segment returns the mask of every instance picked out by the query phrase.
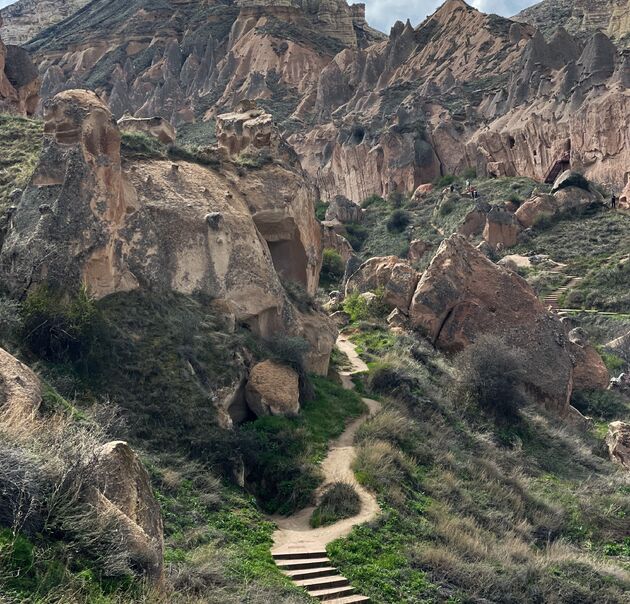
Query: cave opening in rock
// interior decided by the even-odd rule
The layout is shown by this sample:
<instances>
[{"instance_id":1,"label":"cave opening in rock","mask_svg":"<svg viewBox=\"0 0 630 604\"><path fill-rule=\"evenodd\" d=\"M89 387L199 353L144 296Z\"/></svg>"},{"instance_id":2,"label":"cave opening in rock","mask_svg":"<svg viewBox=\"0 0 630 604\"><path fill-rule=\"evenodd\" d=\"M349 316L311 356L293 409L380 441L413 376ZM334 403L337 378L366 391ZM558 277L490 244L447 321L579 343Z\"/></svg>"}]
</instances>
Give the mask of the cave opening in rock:
<instances>
[{"instance_id":1,"label":"cave opening in rock","mask_svg":"<svg viewBox=\"0 0 630 604\"><path fill-rule=\"evenodd\" d=\"M352 140L353 144L357 145L361 144L364 140L365 136L365 129L359 126L355 126L353 130L352 136Z\"/></svg>"},{"instance_id":2,"label":"cave opening in rock","mask_svg":"<svg viewBox=\"0 0 630 604\"><path fill-rule=\"evenodd\" d=\"M516 145L516 141L514 137L513 136L509 136L509 143L510 149L513 149L515 146Z\"/></svg>"},{"instance_id":3,"label":"cave opening in rock","mask_svg":"<svg viewBox=\"0 0 630 604\"><path fill-rule=\"evenodd\" d=\"M268 243L272 258L273 263L276 270L282 280L297 283L307 289L308 285L307 270L307 257L305 249L299 240L295 239L290 240L272 241Z\"/></svg>"}]
</instances>

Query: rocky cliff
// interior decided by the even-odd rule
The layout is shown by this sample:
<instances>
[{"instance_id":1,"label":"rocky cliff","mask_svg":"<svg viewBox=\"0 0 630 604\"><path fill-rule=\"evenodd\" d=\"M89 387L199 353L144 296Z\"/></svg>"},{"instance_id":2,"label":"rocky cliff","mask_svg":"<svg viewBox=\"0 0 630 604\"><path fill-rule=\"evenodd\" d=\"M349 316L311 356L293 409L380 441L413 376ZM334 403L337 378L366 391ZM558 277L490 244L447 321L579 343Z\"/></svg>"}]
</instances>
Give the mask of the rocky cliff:
<instances>
[{"instance_id":1,"label":"rocky cliff","mask_svg":"<svg viewBox=\"0 0 630 604\"><path fill-rule=\"evenodd\" d=\"M0 111L15 113L23 115L30 115L35 112L39 99L39 84L38 73L27 52L20 47L12 45L6 46L0 37ZM0 17L0 27L2 24L2 17Z\"/></svg>"},{"instance_id":2,"label":"rocky cliff","mask_svg":"<svg viewBox=\"0 0 630 604\"><path fill-rule=\"evenodd\" d=\"M20 0L0 10L0 16L6 21L0 28L0 34L8 44L20 45L24 44L41 31L65 19L87 4L90 0Z\"/></svg>"},{"instance_id":3,"label":"rocky cliff","mask_svg":"<svg viewBox=\"0 0 630 604\"><path fill-rule=\"evenodd\" d=\"M216 115L251 97L276 117L325 199L341 193L354 201L398 191L410 192L442 175L473 168L481 175L520 175L551 181L563 169L574 168L621 191L626 183L629 144L627 129L617 127L629 119L629 59L604 32L575 37L562 28L546 39L534 26L479 12L460 0L449 0L419 26L398 22L387 38L367 27L361 5L348 6L344 1L314 2L249 0L235 3L135 0L131 2L97 0L69 19L41 33L28 46L39 62L43 79L42 94L46 99L63 89L80 86L98 90L117 118L127 112L140 117L160 115L199 139L210 139ZM607 0L589 5L608 6Z\"/></svg>"},{"instance_id":4,"label":"rocky cliff","mask_svg":"<svg viewBox=\"0 0 630 604\"><path fill-rule=\"evenodd\" d=\"M620 45L626 47L630 45L630 2L626 0L546 0L522 11L514 17L514 20L529 23L533 25L545 34L552 34L557 27L561 26L571 33L581 38L586 38L597 32L605 33Z\"/></svg>"}]
</instances>

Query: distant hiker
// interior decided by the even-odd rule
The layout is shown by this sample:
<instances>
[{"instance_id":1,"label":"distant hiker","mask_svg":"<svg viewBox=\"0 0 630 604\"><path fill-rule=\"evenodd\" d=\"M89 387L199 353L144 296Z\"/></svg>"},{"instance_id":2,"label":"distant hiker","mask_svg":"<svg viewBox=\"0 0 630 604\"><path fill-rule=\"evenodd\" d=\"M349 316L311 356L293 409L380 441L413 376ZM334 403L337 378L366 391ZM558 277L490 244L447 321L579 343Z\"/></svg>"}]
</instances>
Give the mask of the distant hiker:
<instances>
[{"instance_id":1,"label":"distant hiker","mask_svg":"<svg viewBox=\"0 0 630 604\"><path fill-rule=\"evenodd\" d=\"M466 189L469 190L471 185L471 183L469 179L467 179L465 185Z\"/></svg>"},{"instance_id":2,"label":"distant hiker","mask_svg":"<svg viewBox=\"0 0 630 604\"><path fill-rule=\"evenodd\" d=\"M617 204L617 199L614 193L613 192L611 199L611 209L615 209Z\"/></svg>"}]
</instances>

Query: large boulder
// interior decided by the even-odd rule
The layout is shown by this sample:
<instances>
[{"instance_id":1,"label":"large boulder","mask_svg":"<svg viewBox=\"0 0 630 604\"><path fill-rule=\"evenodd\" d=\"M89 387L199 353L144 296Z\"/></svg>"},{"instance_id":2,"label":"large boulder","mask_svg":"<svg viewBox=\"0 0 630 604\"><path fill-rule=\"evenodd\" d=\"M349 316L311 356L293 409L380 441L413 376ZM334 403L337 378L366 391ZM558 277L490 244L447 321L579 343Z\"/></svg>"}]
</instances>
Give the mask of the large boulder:
<instances>
[{"instance_id":1,"label":"large boulder","mask_svg":"<svg viewBox=\"0 0 630 604\"><path fill-rule=\"evenodd\" d=\"M522 229L514 214L496 206L490 210L486 216L486 222L483 234L484 240L494 249L503 249L513 247L517 243L519 235Z\"/></svg>"},{"instance_id":2,"label":"large boulder","mask_svg":"<svg viewBox=\"0 0 630 604\"><path fill-rule=\"evenodd\" d=\"M159 116L148 118L138 118L127 115L118 120L118 125L121 131L126 132L138 132L147 134L155 138L164 144L171 144L175 142L176 138L176 130L167 120Z\"/></svg>"},{"instance_id":3,"label":"large boulder","mask_svg":"<svg viewBox=\"0 0 630 604\"><path fill-rule=\"evenodd\" d=\"M606 438L606 442L611 460L630 471L630 424L621 421L611 422Z\"/></svg>"},{"instance_id":4,"label":"large boulder","mask_svg":"<svg viewBox=\"0 0 630 604\"><path fill-rule=\"evenodd\" d=\"M99 514L115 522L120 537L124 538L124 548L131 561L152 581L159 582L162 576L164 543L163 536L163 523L159 504L155 498L151 487L149 474L134 451L125 442L115 441L103 445L95 454L94 462L90 470L90 482L87 487L86 497L90 499Z\"/></svg>"},{"instance_id":5,"label":"large boulder","mask_svg":"<svg viewBox=\"0 0 630 604\"><path fill-rule=\"evenodd\" d=\"M568 413L572 384L573 366L567 337L563 326L558 318L547 311L527 282L515 273L496 265L459 235L453 235L441 245L431 264L422 277L414 294L410 310L410 318L413 326L425 333L436 346L447 352L458 352L484 334L500 336L509 345L523 353L529 389L538 401L556 410L563 416Z\"/></svg>"},{"instance_id":6,"label":"large boulder","mask_svg":"<svg viewBox=\"0 0 630 604\"><path fill-rule=\"evenodd\" d=\"M583 344L572 343L570 350L574 365L573 380L573 385L574 389L583 390L605 390L609 386L610 380L610 375L601 357L594 347L587 343Z\"/></svg>"},{"instance_id":7,"label":"large boulder","mask_svg":"<svg viewBox=\"0 0 630 604\"><path fill-rule=\"evenodd\" d=\"M3 349L0 348L0 413L3 423L11 425L17 425L22 422L31 423L36 416L42 401L42 394L40 380L29 368Z\"/></svg>"},{"instance_id":8,"label":"large boulder","mask_svg":"<svg viewBox=\"0 0 630 604\"><path fill-rule=\"evenodd\" d=\"M432 245L420 239L417 239L410 242L409 246L408 259L412 262L418 262L432 249Z\"/></svg>"},{"instance_id":9,"label":"large boulder","mask_svg":"<svg viewBox=\"0 0 630 604\"><path fill-rule=\"evenodd\" d=\"M270 360L268 360L253 366L246 387L246 399L249 407L255 415L259 417L271 415L278 416L294 416L298 414L300 408L299 399L299 377L293 369Z\"/></svg>"},{"instance_id":10,"label":"large boulder","mask_svg":"<svg viewBox=\"0 0 630 604\"><path fill-rule=\"evenodd\" d=\"M327 222L338 222L342 224L358 223L363 220L364 214L361 207L345 197L341 195L337 195L330 203L327 209L325 217Z\"/></svg>"},{"instance_id":11,"label":"large boulder","mask_svg":"<svg viewBox=\"0 0 630 604\"><path fill-rule=\"evenodd\" d=\"M538 222L544 218L552 217L556 212L556 204L555 199L552 195L542 194L537 194L530 199L524 202L515 212L516 217L520 223L525 228L531 228Z\"/></svg>"},{"instance_id":12,"label":"large boulder","mask_svg":"<svg viewBox=\"0 0 630 604\"><path fill-rule=\"evenodd\" d=\"M570 170L566 170L557 177L553 185L553 192L556 192L562 189L570 187L576 187L588 192L591 190L588 180L581 174Z\"/></svg>"},{"instance_id":13,"label":"large boulder","mask_svg":"<svg viewBox=\"0 0 630 604\"><path fill-rule=\"evenodd\" d=\"M625 210L630 210L630 180L629 180L619 198L618 204L618 208Z\"/></svg>"},{"instance_id":14,"label":"large boulder","mask_svg":"<svg viewBox=\"0 0 630 604\"><path fill-rule=\"evenodd\" d=\"M410 266L408 262L395 256L375 257L362 264L358 270L348 279L346 286L346 295L356 292L362 293L373 292L382 288L383 292L383 302L391 307L398 308L407 313L407 311L420 276L418 272Z\"/></svg>"}]
</instances>

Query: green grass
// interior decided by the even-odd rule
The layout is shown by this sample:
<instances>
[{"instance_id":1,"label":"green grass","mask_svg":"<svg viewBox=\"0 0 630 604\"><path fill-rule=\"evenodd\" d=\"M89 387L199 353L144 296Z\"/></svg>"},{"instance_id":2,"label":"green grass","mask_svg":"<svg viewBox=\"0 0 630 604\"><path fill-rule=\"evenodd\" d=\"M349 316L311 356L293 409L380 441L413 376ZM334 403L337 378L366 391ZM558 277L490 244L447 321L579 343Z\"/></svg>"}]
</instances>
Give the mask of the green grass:
<instances>
[{"instance_id":1,"label":"green grass","mask_svg":"<svg viewBox=\"0 0 630 604\"><path fill-rule=\"evenodd\" d=\"M16 189L24 189L28 182L37 164L41 152L43 131L43 123L38 120L0 114L0 215L10 204L9 194Z\"/></svg>"},{"instance_id":2,"label":"green grass","mask_svg":"<svg viewBox=\"0 0 630 604\"><path fill-rule=\"evenodd\" d=\"M330 441L341 435L348 421L365 413L365 406L358 395L329 380L319 377L313 377L314 399L303 403L299 416L295 418L275 417L264 417L244 425L239 431L238 440L245 462L249 487L265 511L272 513L289 514L310 504L315 490L321 482L318 465L326 455Z\"/></svg>"},{"instance_id":3,"label":"green grass","mask_svg":"<svg viewBox=\"0 0 630 604\"><path fill-rule=\"evenodd\" d=\"M627 476L607 460L599 434L574 430L536 406L523 407L519 421L499 425L480 414L464 414L445 388L452 379L450 362L412 338L397 336L393 344L375 340L381 362L372 371L377 372L385 364L389 369L390 391L379 390L385 409L360 429L355 470L358 480L376 492L384 513L369 526L356 527L348 538L333 543L328 548L333 564L363 593L377 602L465 602L482 601L528 603L533 601L622 603L630 586L625 540L630 529L630 505ZM630 411L630 402L622 397L613 401L608 392L586 395L590 405L603 417L626 417Z\"/></svg>"}]
</instances>

